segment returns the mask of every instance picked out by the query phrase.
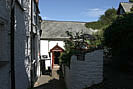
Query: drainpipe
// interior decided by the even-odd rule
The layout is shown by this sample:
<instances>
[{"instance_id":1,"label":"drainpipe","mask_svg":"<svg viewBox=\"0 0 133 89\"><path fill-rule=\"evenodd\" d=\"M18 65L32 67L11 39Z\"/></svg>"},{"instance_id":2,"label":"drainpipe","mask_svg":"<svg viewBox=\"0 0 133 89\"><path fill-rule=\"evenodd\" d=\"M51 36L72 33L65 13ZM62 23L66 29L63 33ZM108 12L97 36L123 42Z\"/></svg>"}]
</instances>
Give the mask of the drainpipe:
<instances>
[{"instance_id":1,"label":"drainpipe","mask_svg":"<svg viewBox=\"0 0 133 89\"><path fill-rule=\"evenodd\" d=\"M33 0L31 0L31 37L30 35L31 39L31 68L30 72L31 80L31 89L33 86L33 78L32 80L33 77L33 73L32 75L33 71L32 68L33 68L32 64L33 60L33 48L32 50L33 44Z\"/></svg>"},{"instance_id":2,"label":"drainpipe","mask_svg":"<svg viewBox=\"0 0 133 89\"><path fill-rule=\"evenodd\" d=\"M11 0L11 13L10 17L11 23L10 22L11 35L10 39L11 43L10 47L11 45L10 49L11 47L10 51L11 63L11 89L15 89L15 65L14 61L15 63L14 58L14 38L15 24L15 7L14 3L15 5L15 0Z\"/></svg>"}]
</instances>

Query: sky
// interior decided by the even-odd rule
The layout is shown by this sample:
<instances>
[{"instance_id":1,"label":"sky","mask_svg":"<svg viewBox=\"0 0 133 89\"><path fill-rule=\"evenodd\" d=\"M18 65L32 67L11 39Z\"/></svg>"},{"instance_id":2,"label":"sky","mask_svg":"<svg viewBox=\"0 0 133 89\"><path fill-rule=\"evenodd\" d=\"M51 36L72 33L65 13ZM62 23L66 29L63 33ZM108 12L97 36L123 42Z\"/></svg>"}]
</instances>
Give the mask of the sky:
<instances>
[{"instance_id":1,"label":"sky","mask_svg":"<svg viewBox=\"0 0 133 89\"><path fill-rule=\"evenodd\" d=\"M128 0L40 0L39 3L40 14L43 20L49 20L66 21L73 21L88 22L97 21L101 15L103 15L106 10L110 8L114 8L118 9L120 1L121 2L128 2Z\"/></svg>"}]
</instances>

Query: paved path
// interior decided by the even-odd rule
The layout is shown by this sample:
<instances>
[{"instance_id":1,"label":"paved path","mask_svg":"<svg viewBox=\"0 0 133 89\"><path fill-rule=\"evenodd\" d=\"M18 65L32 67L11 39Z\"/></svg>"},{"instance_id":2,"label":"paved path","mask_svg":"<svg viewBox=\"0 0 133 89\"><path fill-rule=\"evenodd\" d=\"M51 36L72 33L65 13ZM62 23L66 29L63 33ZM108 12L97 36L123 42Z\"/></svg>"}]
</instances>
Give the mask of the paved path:
<instances>
[{"instance_id":1,"label":"paved path","mask_svg":"<svg viewBox=\"0 0 133 89\"><path fill-rule=\"evenodd\" d=\"M54 68L54 70L52 71L52 76L51 77L49 75L43 75L38 79L38 81L36 82L36 84L35 84L35 89L67 89L65 88L65 83L64 83L64 80L61 78L60 77L58 73L59 73L59 68ZM58 72L58 73L57 73Z\"/></svg>"}]
</instances>

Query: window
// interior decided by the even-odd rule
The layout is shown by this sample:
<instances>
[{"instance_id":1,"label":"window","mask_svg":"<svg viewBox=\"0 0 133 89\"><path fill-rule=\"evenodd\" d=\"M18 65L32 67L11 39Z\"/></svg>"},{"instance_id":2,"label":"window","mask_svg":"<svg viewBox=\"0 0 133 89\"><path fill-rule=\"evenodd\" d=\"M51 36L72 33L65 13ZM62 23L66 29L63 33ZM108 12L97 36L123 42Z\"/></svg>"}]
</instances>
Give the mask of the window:
<instances>
[{"instance_id":1,"label":"window","mask_svg":"<svg viewBox=\"0 0 133 89\"><path fill-rule=\"evenodd\" d=\"M34 0L32 3L33 9L32 7L33 12L37 13L36 12L36 2Z\"/></svg>"},{"instance_id":2,"label":"window","mask_svg":"<svg viewBox=\"0 0 133 89\"><path fill-rule=\"evenodd\" d=\"M124 12L122 8L120 10L120 14L124 14Z\"/></svg>"},{"instance_id":3,"label":"window","mask_svg":"<svg viewBox=\"0 0 133 89\"><path fill-rule=\"evenodd\" d=\"M34 14L34 19L33 20L35 25L37 25L37 20L35 15Z\"/></svg>"}]
</instances>

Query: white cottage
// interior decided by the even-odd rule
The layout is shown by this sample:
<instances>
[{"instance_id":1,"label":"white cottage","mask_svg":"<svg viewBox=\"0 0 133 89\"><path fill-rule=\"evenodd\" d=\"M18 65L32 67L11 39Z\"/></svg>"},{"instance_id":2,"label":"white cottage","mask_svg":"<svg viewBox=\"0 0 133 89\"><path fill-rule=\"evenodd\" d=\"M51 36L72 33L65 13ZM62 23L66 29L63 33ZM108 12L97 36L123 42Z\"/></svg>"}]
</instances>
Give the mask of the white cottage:
<instances>
[{"instance_id":1,"label":"white cottage","mask_svg":"<svg viewBox=\"0 0 133 89\"><path fill-rule=\"evenodd\" d=\"M45 67L46 65L45 70L48 70L48 67L52 68L55 66L53 65L58 65L59 63L59 59L57 58L61 55L59 54L64 51L64 47L65 43L64 45L64 40L62 39L57 38L59 39L56 38L52 39L48 38L50 39L41 39L41 54L42 62L44 58L47 57L45 61Z\"/></svg>"},{"instance_id":2,"label":"white cottage","mask_svg":"<svg viewBox=\"0 0 133 89\"><path fill-rule=\"evenodd\" d=\"M49 69L50 67L51 69L55 68L53 67L58 65L59 60L58 56L59 58L60 53L64 51L64 47L65 45L64 41L68 39L69 38L66 33L66 31L69 31L74 33L79 32L81 32L91 34L93 33L93 30L91 29L86 28L85 26L85 22L80 22L64 21L42 21L41 27L42 31L41 41L40 45L41 44L40 48L41 52L41 60L42 68L41 66L42 72Z\"/></svg>"}]
</instances>

